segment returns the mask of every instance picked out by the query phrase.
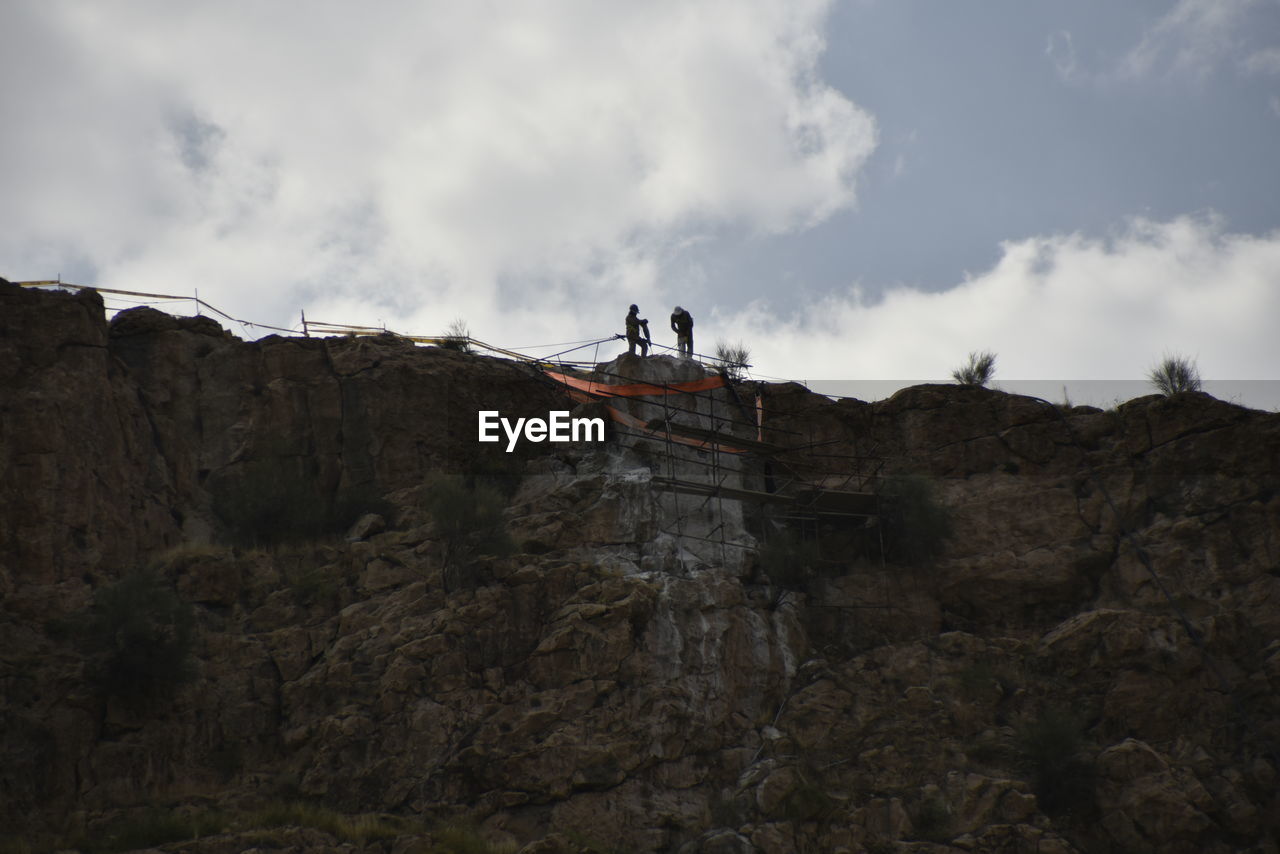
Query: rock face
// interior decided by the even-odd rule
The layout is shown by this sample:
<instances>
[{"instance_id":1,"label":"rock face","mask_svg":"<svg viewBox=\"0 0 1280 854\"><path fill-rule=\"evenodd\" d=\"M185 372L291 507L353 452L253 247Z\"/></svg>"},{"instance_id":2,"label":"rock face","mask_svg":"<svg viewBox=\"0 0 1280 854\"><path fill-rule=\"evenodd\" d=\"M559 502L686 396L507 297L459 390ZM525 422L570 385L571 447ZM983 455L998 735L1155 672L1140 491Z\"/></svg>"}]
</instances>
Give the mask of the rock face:
<instances>
[{"instance_id":1,"label":"rock face","mask_svg":"<svg viewBox=\"0 0 1280 854\"><path fill-rule=\"evenodd\" d=\"M735 443L751 438L754 415L730 387L711 388L695 393L677 390L710 378L699 364L670 357L641 358L624 354L584 378L611 387L632 388L638 381L675 387L670 393L608 398L581 406L578 411L610 420L610 441L582 453L545 459L529 473L513 503L514 529L523 541L543 549L574 549L592 563L613 565L625 572L660 569L680 572L714 566L741 575L747 571L758 542L748 531L742 500L713 493L717 488L739 490L758 481ZM656 422L673 425L672 429L647 427Z\"/></svg>"},{"instance_id":2,"label":"rock face","mask_svg":"<svg viewBox=\"0 0 1280 854\"><path fill-rule=\"evenodd\" d=\"M232 852L265 845L254 811L266 801L307 802L344 815L383 813L399 830L376 838L297 818L270 843L280 850L431 851L461 821L493 851L860 852L1274 851L1280 823L1276 751L1280 727L1280 418L1196 395L1136 399L1113 410L1067 409L986 389L919 385L883 402L831 401L790 384L712 391L665 414L684 426L774 447L768 457L725 453L642 430L660 403L621 400L606 443L522 444L513 455L475 441L479 410L515 417L598 413L528 366L380 338L236 340L210 320L133 310L106 324L96 295L28 292L0 282L0 843L16 839L37 851L110 836L138 813L218 811L220 825L171 850ZM194 608L193 678L144 700L101 690L80 630L96 594L145 567ZM930 479L949 515L951 534L936 557L907 564L877 549L889 517L795 520L743 494L819 486L858 494L906 473ZM511 486L506 528L520 546L509 555L451 563L444 524L427 511L441 472L493 477ZM596 381L688 382L706 375L690 362L622 357L598 370ZM821 543L819 558L785 576L756 547L790 524ZM306 535L256 544L255 519L276 520ZM731 486L734 497L673 492L670 479Z\"/></svg>"}]
</instances>

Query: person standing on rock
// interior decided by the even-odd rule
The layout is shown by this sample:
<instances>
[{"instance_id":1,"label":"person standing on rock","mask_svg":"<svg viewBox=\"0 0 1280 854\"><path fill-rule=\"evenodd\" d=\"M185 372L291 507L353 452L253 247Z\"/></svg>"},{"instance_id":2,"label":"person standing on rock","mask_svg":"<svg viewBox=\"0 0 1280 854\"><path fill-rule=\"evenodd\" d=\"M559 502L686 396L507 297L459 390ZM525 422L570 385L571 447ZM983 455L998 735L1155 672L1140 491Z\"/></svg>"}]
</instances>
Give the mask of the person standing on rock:
<instances>
[{"instance_id":1,"label":"person standing on rock","mask_svg":"<svg viewBox=\"0 0 1280 854\"><path fill-rule=\"evenodd\" d=\"M677 335L677 348L680 356L691 358L693 351L693 318L687 311L677 305L674 309L670 319L672 329Z\"/></svg>"},{"instance_id":2,"label":"person standing on rock","mask_svg":"<svg viewBox=\"0 0 1280 854\"><path fill-rule=\"evenodd\" d=\"M647 356L648 349L651 342L651 338L647 319L638 318L638 305L632 304L625 319L626 329L626 335L629 347L629 355L635 355L635 350L637 343L641 350L640 354L642 358ZM644 337L639 337L642 330Z\"/></svg>"}]
</instances>

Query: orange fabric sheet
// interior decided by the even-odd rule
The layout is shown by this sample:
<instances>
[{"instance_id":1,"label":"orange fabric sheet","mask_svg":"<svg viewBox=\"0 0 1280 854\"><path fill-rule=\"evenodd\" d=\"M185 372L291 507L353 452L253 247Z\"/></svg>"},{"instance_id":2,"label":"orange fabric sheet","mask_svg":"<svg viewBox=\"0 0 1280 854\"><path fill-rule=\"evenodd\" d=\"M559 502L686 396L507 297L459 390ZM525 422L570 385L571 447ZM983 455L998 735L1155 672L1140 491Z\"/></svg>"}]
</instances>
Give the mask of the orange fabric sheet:
<instances>
[{"instance_id":1,"label":"orange fabric sheet","mask_svg":"<svg viewBox=\"0 0 1280 854\"><path fill-rule=\"evenodd\" d=\"M692 381L662 385L643 383L612 385L591 381L561 373L543 370L545 374L552 379L565 385L570 398L578 402L587 402L594 399L613 397L639 397L672 393L692 393L725 387L725 378L720 375ZM649 429L643 420L618 410L611 406L607 407L611 419L620 424L656 436L663 436L677 443L699 448L711 449L712 445L705 441ZM745 453L742 449L719 443L715 448L726 453Z\"/></svg>"},{"instance_id":2,"label":"orange fabric sheet","mask_svg":"<svg viewBox=\"0 0 1280 854\"><path fill-rule=\"evenodd\" d=\"M546 375L556 381L583 392L600 397L637 397L672 393L692 393L724 387L725 381L723 376L718 375L698 380L662 385L642 383L612 385L588 380L557 372L545 371Z\"/></svg>"}]
</instances>

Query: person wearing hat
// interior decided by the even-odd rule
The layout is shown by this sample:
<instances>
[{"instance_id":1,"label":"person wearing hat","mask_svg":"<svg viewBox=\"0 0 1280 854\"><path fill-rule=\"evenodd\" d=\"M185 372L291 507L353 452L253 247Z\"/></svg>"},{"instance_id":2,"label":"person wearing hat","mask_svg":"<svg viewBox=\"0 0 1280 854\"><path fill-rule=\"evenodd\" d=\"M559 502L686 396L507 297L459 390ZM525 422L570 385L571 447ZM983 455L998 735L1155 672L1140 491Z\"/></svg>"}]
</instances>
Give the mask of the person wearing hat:
<instances>
[{"instance_id":1,"label":"person wearing hat","mask_svg":"<svg viewBox=\"0 0 1280 854\"><path fill-rule=\"evenodd\" d=\"M626 336L629 346L629 355L635 355L635 348L638 343L641 357L646 357L651 339L647 319L638 318L638 305L632 304L625 319L626 331ZM644 338L639 337L643 329Z\"/></svg>"},{"instance_id":2,"label":"person wearing hat","mask_svg":"<svg viewBox=\"0 0 1280 854\"><path fill-rule=\"evenodd\" d=\"M691 359L693 351L693 317L680 306L675 306L670 319L672 329L677 335L677 348L680 355Z\"/></svg>"}]
</instances>

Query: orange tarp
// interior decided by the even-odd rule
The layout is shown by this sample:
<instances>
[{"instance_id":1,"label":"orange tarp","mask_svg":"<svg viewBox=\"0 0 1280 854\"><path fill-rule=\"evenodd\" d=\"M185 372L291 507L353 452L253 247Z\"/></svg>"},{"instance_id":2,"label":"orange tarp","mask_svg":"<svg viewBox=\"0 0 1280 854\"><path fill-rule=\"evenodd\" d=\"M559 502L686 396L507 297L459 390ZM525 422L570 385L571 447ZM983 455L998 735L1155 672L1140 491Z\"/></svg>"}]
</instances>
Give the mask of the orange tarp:
<instances>
[{"instance_id":1,"label":"orange tarp","mask_svg":"<svg viewBox=\"0 0 1280 854\"><path fill-rule=\"evenodd\" d=\"M660 385L645 383L639 383L612 385L588 380L557 372L545 371L547 376L574 389L600 397L635 397L666 394L671 392L680 393L694 393L724 387L725 381L724 376L718 375L698 380Z\"/></svg>"},{"instance_id":2,"label":"orange tarp","mask_svg":"<svg viewBox=\"0 0 1280 854\"><path fill-rule=\"evenodd\" d=\"M611 385L584 379L566 374L544 370L548 377L565 385L569 396L577 402L587 402L593 399L613 397L640 397L673 393L693 393L725 387L725 380L722 374L698 380L658 385L647 383L638 383ZM704 441L649 429L643 420L622 412L611 406L606 407L612 420L633 429L655 436L661 435L677 443L699 448L710 449L712 445ZM718 450L730 453L744 453L741 449L718 443Z\"/></svg>"}]
</instances>

